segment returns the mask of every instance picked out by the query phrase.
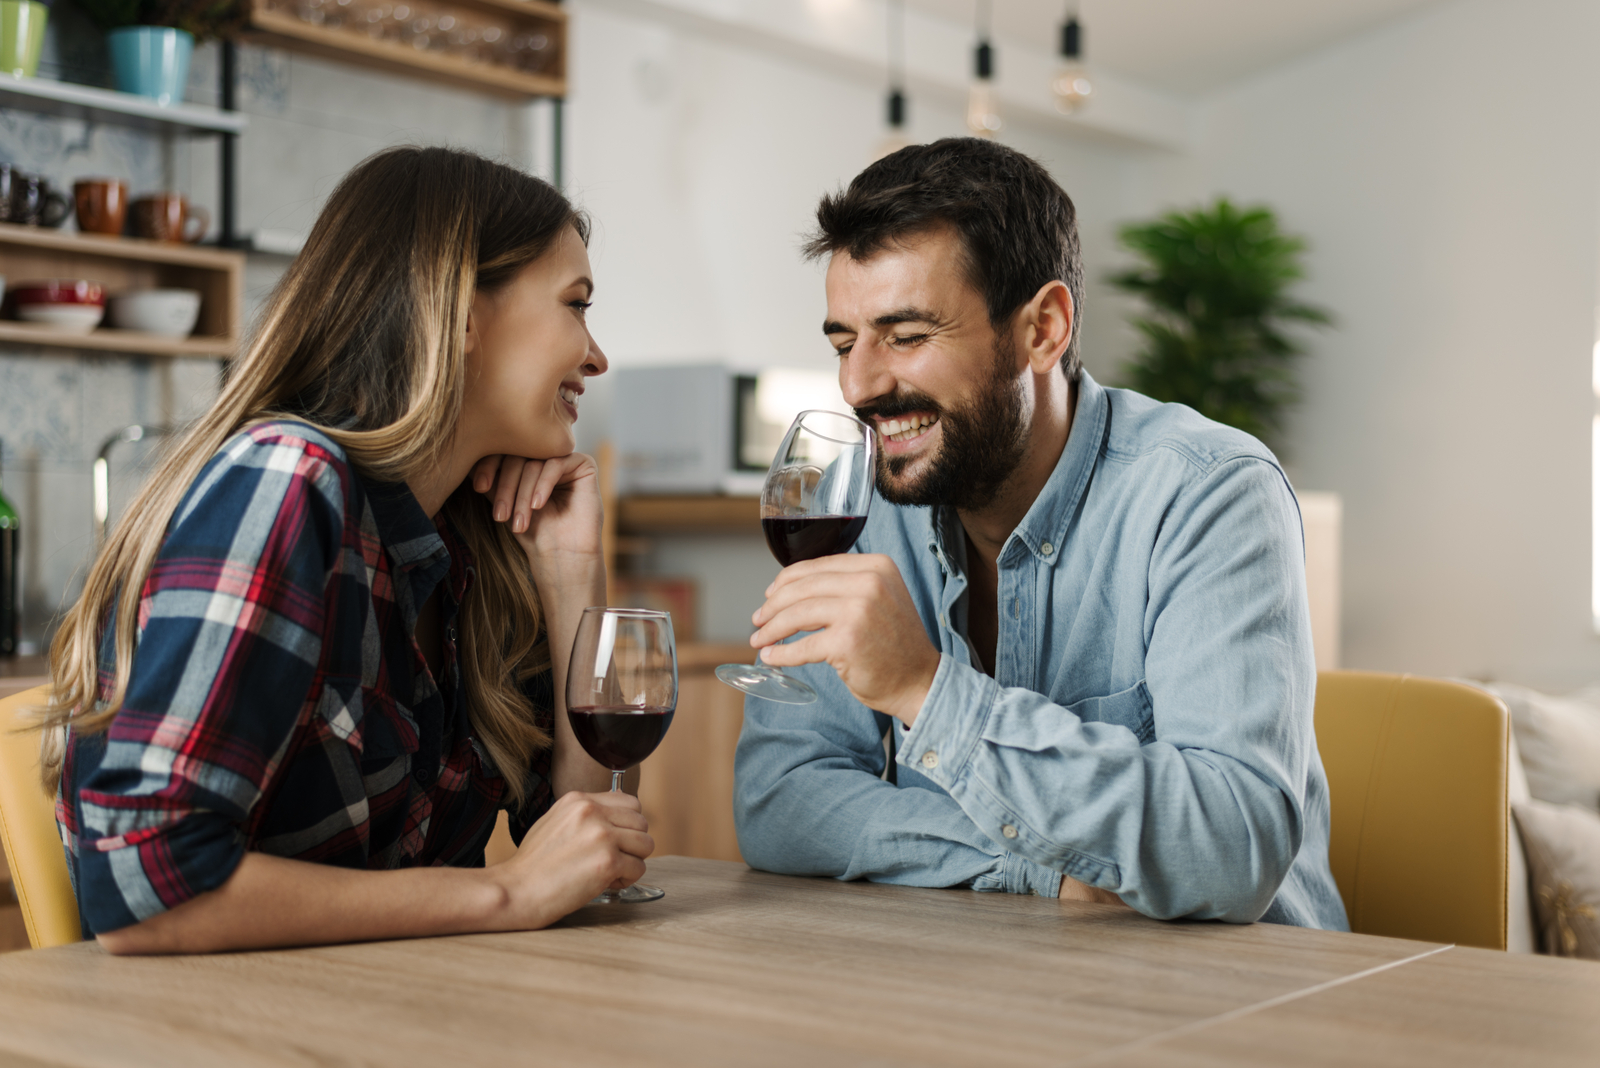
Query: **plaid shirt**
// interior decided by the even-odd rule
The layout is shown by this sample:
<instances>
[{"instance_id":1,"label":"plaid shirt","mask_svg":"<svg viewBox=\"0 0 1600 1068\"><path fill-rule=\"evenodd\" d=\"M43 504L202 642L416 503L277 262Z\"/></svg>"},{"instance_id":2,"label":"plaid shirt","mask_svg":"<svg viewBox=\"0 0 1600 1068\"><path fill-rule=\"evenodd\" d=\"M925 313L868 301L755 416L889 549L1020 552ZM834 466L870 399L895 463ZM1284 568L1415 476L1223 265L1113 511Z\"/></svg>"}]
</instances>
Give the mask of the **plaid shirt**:
<instances>
[{"instance_id":1,"label":"plaid shirt","mask_svg":"<svg viewBox=\"0 0 1600 1068\"><path fill-rule=\"evenodd\" d=\"M207 464L177 509L141 594L138 638L126 701L106 733L72 737L56 811L87 937L139 922L226 882L247 850L353 868L386 869L422 865L483 865L483 852L507 784L474 737L460 696L454 617L474 578L473 562L447 525L434 526L405 486L364 482L337 445L308 425L278 422L240 432ZM443 581L444 675L437 685L412 637L419 608ZM516 838L551 804L549 750L529 767L530 799L512 821ZM553 728L551 679L547 671L528 685L543 728ZM112 665L111 627L106 627L101 654L103 692L108 691Z\"/></svg>"}]
</instances>

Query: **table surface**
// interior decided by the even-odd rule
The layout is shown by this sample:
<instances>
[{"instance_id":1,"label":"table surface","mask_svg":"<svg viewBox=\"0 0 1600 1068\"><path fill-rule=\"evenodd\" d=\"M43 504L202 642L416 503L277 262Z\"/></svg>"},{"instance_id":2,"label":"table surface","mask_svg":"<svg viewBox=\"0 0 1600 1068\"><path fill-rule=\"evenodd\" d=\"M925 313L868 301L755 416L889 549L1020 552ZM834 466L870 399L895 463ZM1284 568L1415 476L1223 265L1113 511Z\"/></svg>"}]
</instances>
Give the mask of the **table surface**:
<instances>
[{"instance_id":1,"label":"table surface","mask_svg":"<svg viewBox=\"0 0 1600 1068\"><path fill-rule=\"evenodd\" d=\"M1600 1047L1600 965L1263 924L1161 923L1120 907L958 890L929 890L769 875L726 862L670 857L651 861L648 879L669 891L661 902L586 908L546 931L182 958L110 958L93 943L0 956L0 1063L32 1065L195 1065L536 1063L613 1068L620 1065L1056 1065L1503 1064L1594 1064Z\"/></svg>"}]
</instances>

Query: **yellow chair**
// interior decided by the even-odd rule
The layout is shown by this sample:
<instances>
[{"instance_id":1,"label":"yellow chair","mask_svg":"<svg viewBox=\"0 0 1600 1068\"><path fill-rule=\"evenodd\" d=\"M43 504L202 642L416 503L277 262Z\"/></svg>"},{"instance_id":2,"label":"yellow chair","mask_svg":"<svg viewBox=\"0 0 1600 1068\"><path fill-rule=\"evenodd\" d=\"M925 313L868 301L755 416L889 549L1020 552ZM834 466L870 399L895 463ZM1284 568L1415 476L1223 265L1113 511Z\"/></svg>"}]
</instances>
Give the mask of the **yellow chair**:
<instances>
[{"instance_id":1,"label":"yellow chair","mask_svg":"<svg viewBox=\"0 0 1600 1068\"><path fill-rule=\"evenodd\" d=\"M1511 726L1506 708L1496 697L1468 685L1404 675L1340 671L1319 673L1315 707L1315 729L1331 795L1330 862L1354 932L1499 949L1507 948L1510 828L1507 794Z\"/></svg>"},{"instance_id":2,"label":"yellow chair","mask_svg":"<svg viewBox=\"0 0 1600 1068\"><path fill-rule=\"evenodd\" d=\"M0 700L0 841L8 861L33 949L81 941L81 926L55 817L53 801L42 789L38 769L38 733L31 730L17 731L27 723L21 716L22 709L40 704L46 699L47 687L38 687Z\"/></svg>"}]
</instances>

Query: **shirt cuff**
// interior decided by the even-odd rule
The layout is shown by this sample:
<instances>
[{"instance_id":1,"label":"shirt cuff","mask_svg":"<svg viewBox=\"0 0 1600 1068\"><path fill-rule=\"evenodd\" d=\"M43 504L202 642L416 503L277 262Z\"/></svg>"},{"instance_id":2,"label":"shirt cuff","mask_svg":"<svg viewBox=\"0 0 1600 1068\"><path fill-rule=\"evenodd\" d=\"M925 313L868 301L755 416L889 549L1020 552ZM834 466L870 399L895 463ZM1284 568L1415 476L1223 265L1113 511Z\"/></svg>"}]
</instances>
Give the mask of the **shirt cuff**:
<instances>
[{"instance_id":1,"label":"shirt cuff","mask_svg":"<svg viewBox=\"0 0 1600 1068\"><path fill-rule=\"evenodd\" d=\"M932 685L911 728L902 726L896 749L897 761L915 770L954 796L967 771L1000 690L994 679L960 663L947 654L942 654Z\"/></svg>"}]
</instances>

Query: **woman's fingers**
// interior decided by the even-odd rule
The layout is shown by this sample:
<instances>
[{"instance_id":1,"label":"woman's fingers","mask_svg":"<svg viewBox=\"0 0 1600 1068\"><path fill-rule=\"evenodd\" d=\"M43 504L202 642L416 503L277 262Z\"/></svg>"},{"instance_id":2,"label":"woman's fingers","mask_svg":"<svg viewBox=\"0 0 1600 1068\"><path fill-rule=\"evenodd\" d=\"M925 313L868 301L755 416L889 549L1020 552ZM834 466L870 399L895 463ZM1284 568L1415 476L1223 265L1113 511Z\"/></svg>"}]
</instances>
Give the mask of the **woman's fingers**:
<instances>
[{"instance_id":1,"label":"woman's fingers","mask_svg":"<svg viewBox=\"0 0 1600 1068\"><path fill-rule=\"evenodd\" d=\"M495 477L503 457L497 454L484 457L473 466L470 477L473 488L478 493L486 494L493 488Z\"/></svg>"},{"instance_id":2,"label":"woman's fingers","mask_svg":"<svg viewBox=\"0 0 1600 1068\"><path fill-rule=\"evenodd\" d=\"M493 514L496 521L503 522L512 518L518 488L528 461L520 457L504 456L501 461L493 492Z\"/></svg>"},{"instance_id":3,"label":"woman's fingers","mask_svg":"<svg viewBox=\"0 0 1600 1068\"><path fill-rule=\"evenodd\" d=\"M531 526L535 492L543 470L553 465L551 461L524 461L516 491L512 527L513 533L523 533Z\"/></svg>"}]
</instances>

